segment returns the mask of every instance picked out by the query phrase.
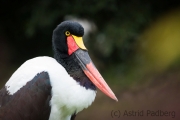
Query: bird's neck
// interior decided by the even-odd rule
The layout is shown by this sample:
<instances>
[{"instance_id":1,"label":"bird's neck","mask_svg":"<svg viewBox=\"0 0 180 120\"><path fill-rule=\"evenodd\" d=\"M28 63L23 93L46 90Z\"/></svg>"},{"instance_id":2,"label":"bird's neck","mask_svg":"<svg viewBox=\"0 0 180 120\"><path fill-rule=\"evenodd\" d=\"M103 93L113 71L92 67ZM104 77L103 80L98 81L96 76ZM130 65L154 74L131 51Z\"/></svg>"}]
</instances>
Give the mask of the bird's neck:
<instances>
[{"instance_id":1,"label":"bird's neck","mask_svg":"<svg viewBox=\"0 0 180 120\"><path fill-rule=\"evenodd\" d=\"M96 89L95 85L89 80L89 79L85 74L79 65L77 61L77 59L74 54L73 54L67 58L62 59L60 55L56 53L55 55L54 53L54 57L57 61L59 63L65 68L68 74L82 86L86 88L87 89L97 90Z\"/></svg>"},{"instance_id":2,"label":"bird's neck","mask_svg":"<svg viewBox=\"0 0 180 120\"><path fill-rule=\"evenodd\" d=\"M65 68L69 75L70 74L72 76L74 76L74 72L77 71L82 71L79 66L75 61L74 59L76 59L74 55L72 55L69 57L65 58L61 58L61 56L57 53L53 55L55 56L54 57L57 61L59 63Z\"/></svg>"}]
</instances>

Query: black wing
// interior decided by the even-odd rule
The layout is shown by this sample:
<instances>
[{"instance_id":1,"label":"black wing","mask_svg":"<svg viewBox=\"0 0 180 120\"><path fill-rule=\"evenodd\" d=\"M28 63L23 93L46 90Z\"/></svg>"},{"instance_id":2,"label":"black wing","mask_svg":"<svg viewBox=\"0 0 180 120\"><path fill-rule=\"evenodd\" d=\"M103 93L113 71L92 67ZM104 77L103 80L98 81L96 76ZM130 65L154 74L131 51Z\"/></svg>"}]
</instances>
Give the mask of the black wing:
<instances>
[{"instance_id":1,"label":"black wing","mask_svg":"<svg viewBox=\"0 0 180 120\"><path fill-rule=\"evenodd\" d=\"M51 86L49 76L47 72L40 72L42 73L38 73L35 77L19 90L15 93L13 95L9 95L7 89L6 91L6 87L3 87L0 91L0 120L47 120L49 119L50 111L50 103L49 103L51 99Z\"/></svg>"}]
</instances>

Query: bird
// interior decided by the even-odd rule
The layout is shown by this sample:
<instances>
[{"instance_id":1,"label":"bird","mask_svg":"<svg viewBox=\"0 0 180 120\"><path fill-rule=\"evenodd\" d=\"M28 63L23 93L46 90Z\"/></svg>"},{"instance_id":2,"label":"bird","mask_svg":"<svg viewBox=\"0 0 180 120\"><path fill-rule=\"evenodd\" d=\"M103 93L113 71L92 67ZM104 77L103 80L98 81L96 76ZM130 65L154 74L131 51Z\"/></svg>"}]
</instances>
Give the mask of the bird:
<instances>
[{"instance_id":1,"label":"bird","mask_svg":"<svg viewBox=\"0 0 180 120\"><path fill-rule=\"evenodd\" d=\"M54 29L52 37L52 49L55 57L41 56L30 59L26 61L16 70L5 84L0 91L0 120L75 120L77 113L90 106L94 100L97 92L97 88L101 90L104 94L116 101L118 100L113 92L103 78L95 66L91 59L85 46L83 41L84 29L81 24L75 21L63 21Z\"/></svg>"}]
</instances>

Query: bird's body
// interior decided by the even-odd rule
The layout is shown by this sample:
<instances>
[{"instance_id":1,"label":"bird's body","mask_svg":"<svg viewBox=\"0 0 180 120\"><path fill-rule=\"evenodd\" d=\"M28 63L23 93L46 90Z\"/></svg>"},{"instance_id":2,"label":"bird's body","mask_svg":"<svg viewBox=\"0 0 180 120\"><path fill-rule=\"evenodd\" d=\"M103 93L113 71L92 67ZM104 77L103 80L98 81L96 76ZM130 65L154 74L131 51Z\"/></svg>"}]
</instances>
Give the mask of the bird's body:
<instances>
[{"instance_id":1,"label":"bird's body","mask_svg":"<svg viewBox=\"0 0 180 120\"><path fill-rule=\"evenodd\" d=\"M47 57L38 57L28 60L18 68L16 72L12 75L0 92L0 120L67 120L74 119L76 114L89 106L94 101L96 94L96 86L99 88L109 96L114 99L116 99L114 95L108 86L103 82L102 78L92 63L85 48L81 42L81 39L77 38L79 41L75 43L75 37L71 37L70 31L74 35L83 36L82 27L78 23L72 22L63 22L55 29L53 37L53 47L55 58ZM76 27L73 28L74 23Z\"/></svg>"},{"instance_id":2,"label":"bird's body","mask_svg":"<svg viewBox=\"0 0 180 120\"><path fill-rule=\"evenodd\" d=\"M38 101L42 97L37 97L38 96L45 93L38 92L38 88L31 87L27 86L28 81L29 82L31 83L28 83L34 86L32 81L36 81L39 76L44 80L43 82L46 82L47 89L51 89L51 91L44 101L39 101L43 103L47 102L51 108L51 112L49 120L69 120L71 116L75 113L77 113L83 109L88 107L94 100L96 94L94 90L84 88L69 75L66 71L54 58L48 57L38 57L33 59L32 59L25 62L12 76L6 84L6 88L9 93L9 95L13 95L20 91L23 87L23 85L27 89L31 89L35 92L37 96L35 97L33 101L32 101L28 101L29 96L30 92L24 93L19 93L19 95L25 94L23 100L25 100L27 104L20 103L14 104L14 111L18 110L18 105L21 104L21 106L26 107L20 111L19 112L20 116L24 118L25 118L25 116L29 116L32 114L26 115L24 116L24 109L28 109L28 106L34 105L34 101ZM15 97L19 102L23 102L24 101L19 101L19 98ZM61 110L66 111L68 112L66 113L62 112ZM33 106L38 108L38 105ZM46 101L47 98L50 101ZM21 120L20 118L17 120ZM43 118L43 113L42 116ZM42 79L41 82L42 83Z\"/></svg>"}]
</instances>

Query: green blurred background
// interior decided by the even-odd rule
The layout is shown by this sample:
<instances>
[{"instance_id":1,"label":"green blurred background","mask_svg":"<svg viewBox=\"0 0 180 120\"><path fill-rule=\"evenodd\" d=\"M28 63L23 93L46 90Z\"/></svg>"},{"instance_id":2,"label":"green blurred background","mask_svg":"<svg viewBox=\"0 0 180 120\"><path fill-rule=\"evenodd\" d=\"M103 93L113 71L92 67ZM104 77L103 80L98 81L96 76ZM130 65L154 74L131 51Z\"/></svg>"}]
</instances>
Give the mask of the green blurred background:
<instances>
[{"instance_id":1,"label":"green blurred background","mask_svg":"<svg viewBox=\"0 0 180 120\"><path fill-rule=\"evenodd\" d=\"M0 84L2 87L12 74L22 63L31 58L38 56L53 56L51 47L52 33L53 29L61 22L65 20L75 20L81 23L84 27L86 33L84 37L84 41L86 46L89 50L90 55L97 67L109 85L115 93L119 100L118 103L112 100L99 91L98 92L95 102L87 109L79 113L76 119L79 120L119 120L117 119L126 120L180 120L180 32L180 2L177 0L93 0L89 1L83 0L41 0L37 1L33 0L21 1L5 0L1 0L0 5ZM147 116L146 111L149 110L156 112L158 110L170 112L175 111L175 117L171 114L165 116ZM144 116L123 116L124 111L144 111ZM121 111L121 117L111 114L116 111Z\"/></svg>"}]
</instances>

